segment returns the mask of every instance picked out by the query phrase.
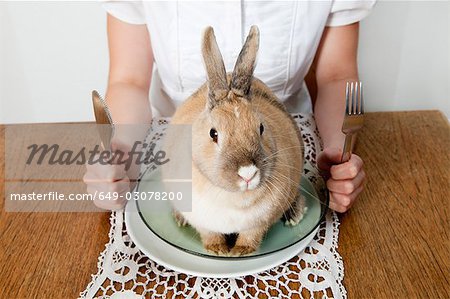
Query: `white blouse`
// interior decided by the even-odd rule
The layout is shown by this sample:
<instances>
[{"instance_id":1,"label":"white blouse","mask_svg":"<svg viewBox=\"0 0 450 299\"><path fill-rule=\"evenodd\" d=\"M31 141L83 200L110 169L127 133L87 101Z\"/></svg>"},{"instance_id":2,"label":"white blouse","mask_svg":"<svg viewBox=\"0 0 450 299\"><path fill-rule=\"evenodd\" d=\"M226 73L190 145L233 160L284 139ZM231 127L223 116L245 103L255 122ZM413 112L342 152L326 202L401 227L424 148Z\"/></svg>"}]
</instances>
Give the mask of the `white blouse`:
<instances>
[{"instance_id":1,"label":"white blouse","mask_svg":"<svg viewBox=\"0 0 450 299\"><path fill-rule=\"evenodd\" d=\"M155 115L170 116L175 108L207 80L201 54L201 40L204 29L208 26L213 27L228 73L232 69L251 25L257 25L260 30L260 44L257 64L254 75L266 83L291 112L311 112L311 104L303 81L313 60L325 26L341 26L359 21L369 14L376 0L366 1L330 0L326 1L223 1L219 2L201 1L196 2L178 1L104 1L102 5L108 13L125 22L135 24L147 24L151 40L156 70L153 77L150 97Z\"/></svg>"}]
</instances>

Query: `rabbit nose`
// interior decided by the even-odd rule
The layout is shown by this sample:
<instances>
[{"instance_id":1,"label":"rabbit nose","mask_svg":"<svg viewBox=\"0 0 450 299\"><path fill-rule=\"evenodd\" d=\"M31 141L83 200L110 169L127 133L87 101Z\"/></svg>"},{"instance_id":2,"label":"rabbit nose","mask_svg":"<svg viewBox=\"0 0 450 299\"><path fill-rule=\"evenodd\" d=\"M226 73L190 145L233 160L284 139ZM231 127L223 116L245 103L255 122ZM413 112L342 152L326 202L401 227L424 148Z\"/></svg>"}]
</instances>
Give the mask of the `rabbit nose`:
<instances>
[{"instance_id":1,"label":"rabbit nose","mask_svg":"<svg viewBox=\"0 0 450 299\"><path fill-rule=\"evenodd\" d=\"M259 169L254 165L253 164L251 165L245 166L241 166L238 171L238 174L242 179L248 183L251 179L255 176Z\"/></svg>"}]
</instances>

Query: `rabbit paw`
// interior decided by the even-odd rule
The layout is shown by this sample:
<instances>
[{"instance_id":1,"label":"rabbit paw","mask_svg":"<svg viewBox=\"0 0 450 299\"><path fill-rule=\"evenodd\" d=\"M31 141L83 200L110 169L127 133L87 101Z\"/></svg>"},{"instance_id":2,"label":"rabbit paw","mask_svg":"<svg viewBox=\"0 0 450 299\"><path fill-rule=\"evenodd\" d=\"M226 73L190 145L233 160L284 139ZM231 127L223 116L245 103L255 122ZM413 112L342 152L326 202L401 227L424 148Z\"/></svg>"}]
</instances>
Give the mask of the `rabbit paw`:
<instances>
[{"instance_id":1,"label":"rabbit paw","mask_svg":"<svg viewBox=\"0 0 450 299\"><path fill-rule=\"evenodd\" d=\"M302 195L298 195L296 201L292 204L291 208L287 210L283 216L282 220L286 226L294 226L298 225L303 218L308 209L305 205L305 200L303 196Z\"/></svg>"},{"instance_id":2,"label":"rabbit paw","mask_svg":"<svg viewBox=\"0 0 450 299\"><path fill-rule=\"evenodd\" d=\"M217 255L227 255L229 252L229 248L226 241L225 235L218 233L201 230L197 229L200 233L203 245L206 251Z\"/></svg>"},{"instance_id":3,"label":"rabbit paw","mask_svg":"<svg viewBox=\"0 0 450 299\"><path fill-rule=\"evenodd\" d=\"M228 255L229 251L229 249L226 243L217 243L215 244L205 244L205 249L209 252L218 255Z\"/></svg>"},{"instance_id":4,"label":"rabbit paw","mask_svg":"<svg viewBox=\"0 0 450 299\"><path fill-rule=\"evenodd\" d=\"M288 213L284 223L287 226L295 226L299 224L303 218L308 208L306 207L305 206L302 213L295 214L291 213Z\"/></svg>"},{"instance_id":5,"label":"rabbit paw","mask_svg":"<svg viewBox=\"0 0 450 299\"><path fill-rule=\"evenodd\" d=\"M188 225L188 223L186 219L184 218L180 212L173 210L173 213L172 213L175 220L175 221L179 227L183 227Z\"/></svg>"},{"instance_id":6,"label":"rabbit paw","mask_svg":"<svg viewBox=\"0 0 450 299\"><path fill-rule=\"evenodd\" d=\"M231 250L229 254L231 256L240 256L252 253L253 252L257 249L256 248L252 246L239 245L235 245Z\"/></svg>"}]
</instances>

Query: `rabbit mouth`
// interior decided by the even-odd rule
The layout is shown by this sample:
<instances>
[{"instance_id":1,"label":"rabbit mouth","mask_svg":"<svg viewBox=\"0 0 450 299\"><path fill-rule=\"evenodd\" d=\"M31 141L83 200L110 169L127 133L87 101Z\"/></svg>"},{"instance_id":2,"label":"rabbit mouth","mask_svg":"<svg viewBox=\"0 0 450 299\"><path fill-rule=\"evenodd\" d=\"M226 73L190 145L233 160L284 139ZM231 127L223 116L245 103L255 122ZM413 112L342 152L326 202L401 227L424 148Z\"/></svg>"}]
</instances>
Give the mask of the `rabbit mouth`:
<instances>
[{"instance_id":1,"label":"rabbit mouth","mask_svg":"<svg viewBox=\"0 0 450 299\"><path fill-rule=\"evenodd\" d=\"M238 171L238 177L239 175L238 183L239 189L242 191L253 190L257 188L260 184L261 180L261 170L253 164L246 166L241 166Z\"/></svg>"}]
</instances>

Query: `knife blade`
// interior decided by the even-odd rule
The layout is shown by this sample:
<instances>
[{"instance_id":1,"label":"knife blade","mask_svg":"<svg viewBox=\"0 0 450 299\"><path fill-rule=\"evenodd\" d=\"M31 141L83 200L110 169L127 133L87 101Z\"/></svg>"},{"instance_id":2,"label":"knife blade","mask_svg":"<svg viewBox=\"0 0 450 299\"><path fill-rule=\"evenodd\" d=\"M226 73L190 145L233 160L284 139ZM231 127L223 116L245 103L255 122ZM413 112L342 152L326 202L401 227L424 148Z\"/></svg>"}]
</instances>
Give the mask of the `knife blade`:
<instances>
[{"instance_id":1,"label":"knife blade","mask_svg":"<svg viewBox=\"0 0 450 299\"><path fill-rule=\"evenodd\" d=\"M92 90L92 95L93 107L98 130L103 146L105 150L111 150L111 141L114 134L114 124L112 120L111 114L104 100L96 90Z\"/></svg>"}]
</instances>

